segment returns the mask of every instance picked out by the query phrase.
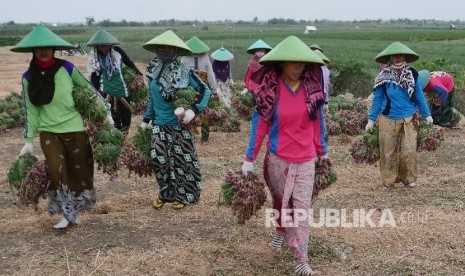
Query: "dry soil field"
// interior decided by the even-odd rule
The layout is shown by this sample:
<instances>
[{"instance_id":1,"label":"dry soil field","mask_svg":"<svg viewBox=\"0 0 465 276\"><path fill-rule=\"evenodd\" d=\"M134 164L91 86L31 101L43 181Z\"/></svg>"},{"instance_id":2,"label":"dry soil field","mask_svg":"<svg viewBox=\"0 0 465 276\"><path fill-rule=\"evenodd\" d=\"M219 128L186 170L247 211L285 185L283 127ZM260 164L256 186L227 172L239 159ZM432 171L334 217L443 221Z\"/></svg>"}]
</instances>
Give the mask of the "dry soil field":
<instances>
[{"instance_id":1,"label":"dry soil field","mask_svg":"<svg viewBox=\"0 0 465 276\"><path fill-rule=\"evenodd\" d=\"M264 211L244 225L237 225L228 207L218 204L220 187L226 171L240 167L250 125L244 121L240 134L212 133L208 145L197 143L202 169L204 186L200 203L176 212L168 204L159 211L149 206L158 193L154 179L128 177L124 170L114 182L100 172L96 172L95 186L99 201L93 211L82 216L82 224L60 231L51 228L60 218L47 215L45 199L40 203L38 210L18 207L14 194L10 194L6 177L8 166L14 161L22 146L22 130L17 128L0 135L0 253L0 275L292 275L294 267L293 258L287 246L280 254L272 253L267 246L273 231L265 226ZM416 188L411 189L398 186L390 191L383 191L379 181L378 166L354 165L348 152L352 140L357 137L338 136L330 138L330 155L338 175L338 181L329 189L323 192L313 204L314 212L318 214L323 209L346 209L349 217L353 210L373 210L372 219L377 226L382 213L389 209L397 227L319 227L311 230L310 250L311 264L326 275L465 275L465 171L465 135L462 129L447 129L443 146L434 153L420 153L420 174ZM28 65L30 55L12 53L6 48L0 48L0 97L11 91L20 91L20 76ZM86 74L86 57L77 56L69 58ZM43 159L37 138L34 150L39 159ZM142 120L136 115L131 131ZM259 174L262 153L256 167ZM270 206L269 198L265 207Z\"/></svg>"}]
</instances>

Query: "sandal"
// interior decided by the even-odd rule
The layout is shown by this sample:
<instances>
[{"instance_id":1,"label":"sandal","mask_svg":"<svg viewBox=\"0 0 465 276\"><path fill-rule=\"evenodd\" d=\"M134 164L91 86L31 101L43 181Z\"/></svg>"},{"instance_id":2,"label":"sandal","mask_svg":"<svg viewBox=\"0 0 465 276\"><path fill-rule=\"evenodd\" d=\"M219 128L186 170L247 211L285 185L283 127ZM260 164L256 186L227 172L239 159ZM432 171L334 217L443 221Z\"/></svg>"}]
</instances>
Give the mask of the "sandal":
<instances>
[{"instance_id":1,"label":"sandal","mask_svg":"<svg viewBox=\"0 0 465 276\"><path fill-rule=\"evenodd\" d=\"M176 201L174 202L173 203L172 208L176 210L179 210L184 208L185 206L186 205L180 202Z\"/></svg>"},{"instance_id":2,"label":"sandal","mask_svg":"<svg viewBox=\"0 0 465 276\"><path fill-rule=\"evenodd\" d=\"M158 198L154 200L152 204L152 207L156 209L159 209L163 207L165 203L165 202L161 200Z\"/></svg>"}]
</instances>

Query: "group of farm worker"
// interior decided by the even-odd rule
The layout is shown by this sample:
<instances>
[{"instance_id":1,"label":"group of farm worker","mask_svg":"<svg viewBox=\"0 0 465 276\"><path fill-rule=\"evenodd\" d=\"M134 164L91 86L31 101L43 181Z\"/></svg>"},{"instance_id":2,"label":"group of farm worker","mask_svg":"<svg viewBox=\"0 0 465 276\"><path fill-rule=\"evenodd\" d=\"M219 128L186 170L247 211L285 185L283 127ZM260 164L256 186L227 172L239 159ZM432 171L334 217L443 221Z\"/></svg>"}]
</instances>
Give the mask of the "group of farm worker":
<instances>
[{"instance_id":1,"label":"group of farm worker","mask_svg":"<svg viewBox=\"0 0 465 276\"><path fill-rule=\"evenodd\" d=\"M32 142L37 132L40 136L40 144L50 171L51 182L48 188L49 214L63 214L62 219L53 227L59 229L80 223L79 212L92 209L96 201L93 179L94 170L92 149L81 116L74 107L72 92L74 86L92 88L100 101L107 103L107 123L127 132L131 123L130 93L122 75L123 64L142 75L126 53L118 46L120 42L106 31L100 30L89 40L88 45L93 48L88 58L89 82L72 63L55 57L55 51L70 49L74 47L42 25L38 25L11 50L15 52L32 52L32 60L22 79L26 121L24 134L25 142L20 154L32 153ZM282 210L289 209L310 210L316 159L328 157L324 116L328 105L330 87L329 68L330 61L319 46L315 44L308 46L296 36L288 36L273 48L259 39L246 50L252 56L248 64L243 93L252 93L255 105L251 123L250 137L242 168L244 174L253 172L254 164L263 142L268 136L263 167L264 178L272 197L272 207L281 215ZM228 87L232 82L230 61L234 58L233 54L222 47L211 54L212 64L208 56L210 48L195 35L185 43L173 31L167 31L142 44L143 48L156 54L145 70L149 91L149 100L140 128L152 130L150 157L160 193L151 205L157 210L167 203L171 203L173 209L179 210L199 200L202 184L200 165L191 129L182 127L205 109L211 97L218 97L225 105L230 106L231 96ZM401 42L394 42L376 56L375 61L386 64L376 78L373 90L374 95L366 129L370 130L378 119L381 157L380 166L382 183L387 189L399 181L412 188L417 180L416 132L411 119L418 109L427 122L448 126L453 102L453 81L451 76L444 72L417 71L409 64L420 57ZM309 221L299 221L296 227L281 226L278 219L278 226L269 245L273 250L280 251L284 240L292 251L296 260L295 275L319 275L308 264ZM198 95L180 120L174 113L173 99L177 90L191 86ZM436 91L440 96L430 110L423 91ZM202 141L207 141L209 130L202 128Z\"/></svg>"}]
</instances>

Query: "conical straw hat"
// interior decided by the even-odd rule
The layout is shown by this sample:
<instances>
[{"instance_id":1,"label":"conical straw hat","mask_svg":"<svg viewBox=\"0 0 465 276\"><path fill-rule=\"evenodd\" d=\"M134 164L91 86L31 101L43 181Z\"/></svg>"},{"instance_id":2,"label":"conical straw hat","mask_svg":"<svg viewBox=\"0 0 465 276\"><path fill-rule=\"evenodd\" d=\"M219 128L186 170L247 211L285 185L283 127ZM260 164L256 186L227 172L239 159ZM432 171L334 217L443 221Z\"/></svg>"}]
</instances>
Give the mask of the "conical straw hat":
<instances>
[{"instance_id":1,"label":"conical straw hat","mask_svg":"<svg viewBox=\"0 0 465 276\"><path fill-rule=\"evenodd\" d=\"M204 53L210 51L210 49L208 45L207 45L201 40L198 37L194 36L187 41L186 40L186 45L190 48L193 54L199 54Z\"/></svg>"},{"instance_id":2,"label":"conical straw hat","mask_svg":"<svg viewBox=\"0 0 465 276\"><path fill-rule=\"evenodd\" d=\"M94 35L86 44L90 47L94 47L98 45L119 45L120 43L116 38L106 31L104 30L98 30Z\"/></svg>"},{"instance_id":3,"label":"conical straw hat","mask_svg":"<svg viewBox=\"0 0 465 276\"><path fill-rule=\"evenodd\" d=\"M179 55L180 56L191 55L192 53L190 49L173 31L169 30L144 43L146 44L143 44L143 48L147 50L155 53L160 45L164 45L171 46L179 48L178 56Z\"/></svg>"},{"instance_id":4,"label":"conical straw hat","mask_svg":"<svg viewBox=\"0 0 465 276\"><path fill-rule=\"evenodd\" d=\"M233 59L234 57L234 56L231 52L226 49L222 47L221 48L213 52L211 55L212 58L219 61L228 61Z\"/></svg>"},{"instance_id":5,"label":"conical straw hat","mask_svg":"<svg viewBox=\"0 0 465 276\"><path fill-rule=\"evenodd\" d=\"M431 76L430 72L427 70L420 70L418 73L418 79L420 80L422 87L423 91L425 88L428 84L430 80Z\"/></svg>"},{"instance_id":6,"label":"conical straw hat","mask_svg":"<svg viewBox=\"0 0 465 276\"><path fill-rule=\"evenodd\" d=\"M401 54L405 55L406 62L410 63L419 59L419 55L415 53L415 52L405 45L399 42L394 42L383 50L383 51L376 56L375 59L378 63L387 63L389 60L391 55Z\"/></svg>"},{"instance_id":7,"label":"conical straw hat","mask_svg":"<svg viewBox=\"0 0 465 276\"><path fill-rule=\"evenodd\" d=\"M272 47L270 46L266 43L263 40L259 39L248 48L247 51L248 54L254 54L255 51L261 49L268 50L266 51L272 50Z\"/></svg>"},{"instance_id":8,"label":"conical straw hat","mask_svg":"<svg viewBox=\"0 0 465 276\"><path fill-rule=\"evenodd\" d=\"M316 50L312 50L327 64L330 64L331 62L324 53L317 49Z\"/></svg>"},{"instance_id":9,"label":"conical straw hat","mask_svg":"<svg viewBox=\"0 0 465 276\"><path fill-rule=\"evenodd\" d=\"M301 62L310 62L314 63L325 64L323 60L315 53L301 40L295 36L289 36L281 42L274 48L268 53L260 59L259 63L276 62L288 61Z\"/></svg>"},{"instance_id":10,"label":"conical straw hat","mask_svg":"<svg viewBox=\"0 0 465 276\"><path fill-rule=\"evenodd\" d=\"M53 48L56 50L65 50L74 48L74 46L69 43L58 36L42 24L39 24L29 33L17 44L10 50L16 52L32 52L32 48Z\"/></svg>"}]
</instances>

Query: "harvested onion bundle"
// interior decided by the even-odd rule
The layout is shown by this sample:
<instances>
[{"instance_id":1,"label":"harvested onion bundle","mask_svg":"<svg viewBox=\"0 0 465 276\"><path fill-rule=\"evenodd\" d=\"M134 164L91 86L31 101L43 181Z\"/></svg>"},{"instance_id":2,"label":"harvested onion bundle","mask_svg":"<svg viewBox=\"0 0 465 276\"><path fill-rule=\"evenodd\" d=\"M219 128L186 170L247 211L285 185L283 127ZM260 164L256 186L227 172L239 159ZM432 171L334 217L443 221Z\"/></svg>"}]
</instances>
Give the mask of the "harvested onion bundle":
<instances>
[{"instance_id":1,"label":"harvested onion bundle","mask_svg":"<svg viewBox=\"0 0 465 276\"><path fill-rule=\"evenodd\" d=\"M42 160L32 165L28 171L27 176L21 184L18 194L21 203L25 206L33 205L37 208L38 203L40 198L46 199L47 195L47 189L50 182L50 176L48 168L44 160Z\"/></svg>"},{"instance_id":2,"label":"harvested onion bundle","mask_svg":"<svg viewBox=\"0 0 465 276\"><path fill-rule=\"evenodd\" d=\"M28 171L38 160L36 157L30 154L25 154L18 157L18 159L13 162L10 167L8 171L8 179L9 185L11 192L15 193L20 188L22 181L27 177Z\"/></svg>"},{"instance_id":3,"label":"harvested onion bundle","mask_svg":"<svg viewBox=\"0 0 465 276\"><path fill-rule=\"evenodd\" d=\"M337 175L332 169L332 164L328 158L317 158L315 165L314 187L312 195L312 200L318 196L319 192L327 188L334 183L337 179Z\"/></svg>"},{"instance_id":4,"label":"harvested onion bundle","mask_svg":"<svg viewBox=\"0 0 465 276\"><path fill-rule=\"evenodd\" d=\"M264 204L266 200L265 185L254 173L248 173L247 175L243 175L241 170L229 171L225 177L225 182L222 187L221 192L226 203L231 206L234 215L236 215L239 224L243 224L255 214Z\"/></svg>"}]
</instances>

